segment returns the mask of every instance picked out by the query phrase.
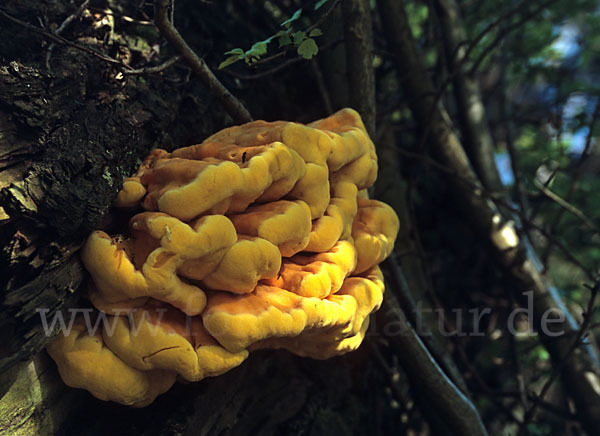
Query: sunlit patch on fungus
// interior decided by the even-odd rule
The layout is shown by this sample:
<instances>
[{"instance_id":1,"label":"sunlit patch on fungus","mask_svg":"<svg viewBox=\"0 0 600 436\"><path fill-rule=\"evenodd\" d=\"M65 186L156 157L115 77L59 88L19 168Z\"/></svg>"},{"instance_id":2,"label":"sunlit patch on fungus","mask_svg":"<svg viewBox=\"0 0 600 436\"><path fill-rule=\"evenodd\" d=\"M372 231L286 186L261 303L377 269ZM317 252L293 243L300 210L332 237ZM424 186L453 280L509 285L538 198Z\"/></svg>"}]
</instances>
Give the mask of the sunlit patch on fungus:
<instances>
[{"instance_id":1,"label":"sunlit patch on fungus","mask_svg":"<svg viewBox=\"0 0 600 436\"><path fill-rule=\"evenodd\" d=\"M354 350L361 344L369 324L369 315L380 307L384 290L382 273L377 265L391 253L399 226L398 217L388 205L368 198L367 189L374 183L378 169L375 149L357 112L348 108L308 125L286 122L257 121L222 130L199 144L169 152L154 149L133 176L126 179L114 205L125 210L146 209L130 218L127 235L109 235L102 231L93 231L82 251L82 260L93 281L88 293L102 320L98 333L90 334L83 319L77 319L71 332L60 336L47 348L66 384L86 389L98 398L135 406L146 406L173 384L176 377L192 382L223 373L241 364L252 350L263 348L283 348L301 356L324 359Z\"/></svg>"}]
</instances>

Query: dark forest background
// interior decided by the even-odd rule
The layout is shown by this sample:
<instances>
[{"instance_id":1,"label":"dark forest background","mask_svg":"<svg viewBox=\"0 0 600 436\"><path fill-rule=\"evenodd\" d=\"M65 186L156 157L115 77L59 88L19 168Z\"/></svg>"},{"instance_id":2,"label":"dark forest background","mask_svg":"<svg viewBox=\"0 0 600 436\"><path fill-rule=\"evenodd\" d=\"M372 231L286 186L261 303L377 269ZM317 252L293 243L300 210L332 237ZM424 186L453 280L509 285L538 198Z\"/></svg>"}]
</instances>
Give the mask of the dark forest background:
<instances>
[{"instance_id":1,"label":"dark forest background","mask_svg":"<svg viewBox=\"0 0 600 436\"><path fill-rule=\"evenodd\" d=\"M221 0L178 0L174 6L165 0L3 0L0 5L0 320L0 434L129 435L316 435L600 435L600 367L597 343L600 246L600 158L597 141L600 107L600 4L590 0L376 0ZM153 147L169 149L197 143L223 127L253 119L310 122L348 105L360 111L379 152L380 173L372 195L394 206L402 225L394 255L383 265L387 280L386 301L359 351L326 361L313 361L277 351L257 351L240 367L218 378L177 386L145 409L135 410L98 401L86 393L64 387L43 348L48 341L35 308L51 308L51 313L84 304L87 277L76 255L88 233L104 223L123 180ZM184 39L178 42L169 34L171 21Z\"/></svg>"}]
</instances>

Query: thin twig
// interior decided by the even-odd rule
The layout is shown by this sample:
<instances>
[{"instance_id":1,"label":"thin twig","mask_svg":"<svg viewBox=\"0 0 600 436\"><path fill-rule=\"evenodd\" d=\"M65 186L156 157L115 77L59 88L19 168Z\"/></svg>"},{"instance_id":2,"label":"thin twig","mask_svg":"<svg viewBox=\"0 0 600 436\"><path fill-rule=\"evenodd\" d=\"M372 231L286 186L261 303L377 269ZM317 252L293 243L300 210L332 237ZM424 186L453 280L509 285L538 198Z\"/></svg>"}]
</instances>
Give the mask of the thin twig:
<instances>
[{"instance_id":1,"label":"thin twig","mask_svg":"<svg viewBox=\"0 0 600 436\"><path fill-rule=\"evenodd\" d=\"M262 59L257 60L253 62L252 63L252 67L258 66L262 64L267 63L274 60L285 56L287 52L287 49L285 50Z\"/></svg>"},{"instance_id":2,"label":"thin twig","mask_svg":"<svg viewBox=\"0 0 600 436\"><path fill-rule=\"evenodd\" d=\"M500 72L498 86L500 88L499 97L499 103L500 113L502 120L501 122L504 126L506 147L510 160L511 169L513 174L516 200L520 210L527 214L528 206L524 193L524 185L518 161L518 154L515 145L512 128L512 121L507 114L511 111L506 95L507 87L506 82L507 70L508 42L514 40L507 37L502 43L500 55ZM524 227L524 231L531 241L531 236L527 233L528 229ZM504 31L505 27L503 23L501 31Z\"/></svg>"},{"instance_id":3,"label":"thin twig","mask_svg":"<svg viewBox=\"0 0 600 436\"><path fill-rule=\"evenodd\" d=\"M74 21L80 18L83 13L88 5L90 0L85 0L75 12L66 18L56 30L54 33L59 35Z\"/></svg>"},{"instance_id":4,"label":"thin twig","mask_svg":"<svg viewBox=\"0 0 600 436\"><path fill-rule=\"evenodd\" d=\"M547 393L562 371L575 351L581 344L590 326L593 316L593 311L597 295L600 289L600 283L596 282L590 289L591 293L586 310L583 314L584 319L571 346L559 364L555 365L550 376L542 388L539 394L533 402L531 408L527 410L522 423L520 433L522 433L534 416L537 409L540 405Z\"/></svg>"},{"instance_id":5,"label":"thin twig","mask_svg":"<svg viewBox=\"0 0 600 436\"><path fill-rule=\"evenodd\" d=\"M87 7L90 0L85 0L75 12L67 17L61 24L54 32L56 35L60 35L71 23L77 19L79 19ZM48 70L50 70L50 60L56 43L51 43L46 54L46 58L45 63Z\"/></svg>"},{"instance_id":6,"label":"thin twig","mask_svg":"<svg viewBox=\"0 0 600 436\"><path fill-rule=\"evenodd\" d=\"M561 417L562 419L574 422L578 422L578 418L576 414L572 413L546 401L540 401L540 407L549 411ZM476 394L481 395L492 397L518 398L521 395L520 392L512 391L495 391L491 390L487 391L480 386L481 390L475 391ZM528 399L533 400L537 397L533 392L528 392Z\"/></svg>"},{"instance_id":7,"label":"thin twig","mask_svg":"<svg viewBox=\"0 0 600 436\"><path fill-rule=\"evenodd\" d=\"M485 35L498 25L519 11L528 1L524 0L523 1L493 22L475 37L466 49L465 53L456 63L451 73L444 81L437 92L435 93L435 97L431 105L430 113L419 143L418 149L422 149L428 138L432 123L432 118L441 99L449 86L462 69L463 65L468 61L471 53ZM497 44L512 31L524 24L527 20L519 20L517 23L506 27L505 31L500 33L477 60L467 74L474 75L482 61ZM531 14L526 15L528 20L550 4L558 0L549 0L543 4ZM458 49L463 45L459 45L455 50L454 56L458 55Z\"/></svg>"},{"instance_id":8,"label":"thin twig","mask_svg":"<svg viewBox=\"0 0 600 436\"><path fill-rule=\"evenodd\" d=\"M531 2L528 0L523 0L514 7L503 14L499 17L494 20L487 26L471 41L467 47L463 56L463 59L468 59L471 53L474 49L483 39L483 38L495 28L502 24L508 19L517 13L525 6ZM457 46L454 53L455 57L458 53L458 50L461 46ZM459 61L462 62L462 59Z\"/></svg>"},{"instance_id":9,"label":"thin twig","mask_svg":"<svg viewBox=\"0 0 600 436\"><path fill-rule=\"evenodd\" d=\"M241 80L255 80L263 78L269 76L287 68L288 67L298 62L306 60L303 56L299 56L288 60L272 68L255 74L249 75L245 75L234 72L226 69L222 70L222 72L233 77L237 78ZM338 40L329 42L329 43L323 45L318 51L322 52L329 49L335 46L343 41L343 39L338 39Z\"/></svg>"},{"instance_id":10,"label":"thin twig","mask_svg":"<svg viewBox=\"0 0 600 436\"><path fill-rule=\"evenodd\" d=\"M462 376L447 353L435 340L432 333L426 324L418 306L415 301L407 282L405 275L393 252L386 261L384 266L389 275L393 288L394 294L398 299L400 306L404 311L410 323L414 325L418 329L417 333L435 360L442 368L455 385L466 395L468 395L468 388ZM443 307L439 306L436 308L440 309ZM446 322L446 316L443 321Z\"/></svg>"},{"instance_id":11,"label":"thin twig","mask_svg":"<svg viewBox=\"0 0 600 436\"><path fill-rule=\"evenodd\" d=\"M335 0L331 6L324 14L319 17L319 19L305 30L306 34L310 33L310 31L314 29L318 26L325 21L325 20L335 9L341 1L342 0Z\"/></svg>"},{"instance_id":12,"label":"thin twig","mask_svg":"<svg viewBox=\"0 0 600 436\"><path fill-rule=\"evenodd\" d=\"M249 75L245 75L234 72L229 70L223 69L222 72L226 74L241 80L255 80L263 78L276 73L294 64L304 60L304 58L300 56L295 58L290 59L268 70L258 73Z\"/></svg>"},{"instance_id":13,"label":"thin twig","mask_svg":"<svg viewBox=\"0 0 600 436\"><path fill-rule=\"evenodd\" d=\"M93 7L87 8L92 11L115 17L129 23L147 26L154 26L153 22L149 20L138 20L128 16L119 14L112 11Z\"/></svg>"},{"instance_id":14,"label":"thin twig","mask_svg":"<svg viewBox=\"0 0 600 436\"><path fill-rule=\"evenodd\" d=\"M497 35L495 39L489 44L475 61L468 73L472 75L476 72L483 61L494 48L511 32L521 26L534 17L545 10L550 5L559 0L548 0L529 13L522 16L521 19L510 25Z\"/></svg>"},{"instance_id":15,"label":"thin twig","mask_svg":"<svg viewBox=\"0 0 600 436\"><path fill-rule=\"evenodd\" d=\"M565 210L569 212L578 218L588 227L595 233L600 233L600 230L591 219L586 216L583 212L573 205L552 191L538 180L534 178L534 183L537 188L547 197L556 203L560 206Z\"/></svg>"},{"instance_id":16,"label":"thin twig","mask_svg":"<svg viewBox=\"0 0 600 436\"><path fill-rule=\"evenodd\" d=\"M409 399L406 398L406 394L400 389L398 382L399 377L399 373L398 369L394 366L390 366L386 361L384 357L379 348L379 345L371 340L370 345L376 360L384 371L388 376L389 380L389 385L392 390L395 394L396 399L401 405L404 410L410 410L410 404Z\"/></svg>"},{"instance_id":17,"label":"thin twig","mask_svg":"<svg viewBox=\"0 0 600 436\"><path fill-rule=\"evenodd\" d=\"M425 155L415 153L399 148L398 152L403 155L410 158L420 160L424 163L433 167L451 176L456 178L470 186L472 189L476 190L499 206L503 207L518 216L524 224L529 226L542 234L547 240L552 240L554 245L556 245L569 261L581 269L590 281L596 281L597 274L578 260L562 242L552 234L548 232L545 228L530 221L526 214L503 199L502 196L492 193L470 179L449 168Z\"/></svg>"},{"instance_id":18,"label":"thin twig","mask_svg":"<svg viewBox=\"0 0 600 436\"><path fill-rule=\"evenodd\" d=\"M468 355L462 344L457 343L456 353L462 364L467 368L471 375L473 380L479 387L489 398L492 403L505 415L511 420L519 424L520 424L519 418L514 414L512 410L500 401L496 399L491 395L492 389L487 384L484 379L478 371L473 361L473 357Z\"/></svg>"},{"instance_id":19,"label":"thin twig","mask_svg":"<svg viewBox=\"0 0 600 436\"><path fill-rule=\"evenodd\" d=\"M333 11L340 2L342 0L336 0L333 4L315 23L304 30L307 35L324 21ZM284 57L291 48L292 47L287 47L285 50L267 57L257 60L252 63L253 67L268 63L279 58ZM264 76L278 71L285 67L280 66L275 67L267 72L257 74L261 74L261 76L256 78L264 77ZM254 76L240 76L235 73L228 73L231 75L244 80L253 80ZM286 67L295 62L306 59L302 57L292 59L293 61L284 63ZM320 47L320 51L324 50ZM224 72L228 72L227 70L223 70Z\"/></svg>"},{"instance_id":20,"label":"thin twig","mask_svg":"<svg viewBox=\"0 0 600 436\"><path fill-rule=\"evenodd\" d=\"M162 63L162 64L150 67L146 67L138 69L130 70L124 72L125 75L139 75L157 73L161 72L180 61L183 57L181 55L177 55Z\"/></svg>"},{"instance_id":21,"label":"thin twig","mask_svg":"<svg viewBox=\"0 0 600 436\"><path fill-rule=\"evenodd\" d=\"M522 406L525 410L528 408L527 400L527 396L525 384L525 380L522 369L521 360L517 346L516 338L514 334L509 334L509 339L513 365L515 380L519 394L519 399ZM516 304L513 293L509 292L513 305L517 305Z\"/></svg>"},{"instance_id":22,"label":"thin twig","mask_svg":"<svg viewBox=\"0 0 600 436\"><path fill-rule=\"evenodd\" d=\"M155 0L154 4L155 8L155 23L161 33L165 38L182 57L210 90L221 102L226 110L236 123L244 123L252 121L252 117L245 107L218 79L210 69L204 60L196 55L170 21L168 17L169 6L175 0Z\"/></svg>"},{"instance_id":23,"label":"thin twig","mask_svg":"<svg viewBox=\"0 0 600 436\"><path fill-rule=\"evenodd\" d=\"M565 197L565 201L569 203L572 201L573 195L577 192L579 179L581 175L581 168L583 164L588 157L591 151L593 134L594 127L600 115L600 98L598 98L589 126L589 130L586 139L584 149L576 163L574 168L574 172L569 189ZM565 210L561 208L549 229L554 233L555 233L559 225ZM549 244L546 248L545 258L549 252L553 244Z\"/></svg>"},{"instance_id":24,"label":"thin twig","mask_svg":"<svg viewBox=\"0 0 600 436\"><path fill-rule=\"evenodd\" d=\"M126 70L132 70L133 68L92 48L78 44L68 40L61 36L47 31L39 27L16 18L1 9L0 10L0 15L9 21L39 34L50 40L88 53L110 64L117 66Z\"/></svg>"}]
</instances>

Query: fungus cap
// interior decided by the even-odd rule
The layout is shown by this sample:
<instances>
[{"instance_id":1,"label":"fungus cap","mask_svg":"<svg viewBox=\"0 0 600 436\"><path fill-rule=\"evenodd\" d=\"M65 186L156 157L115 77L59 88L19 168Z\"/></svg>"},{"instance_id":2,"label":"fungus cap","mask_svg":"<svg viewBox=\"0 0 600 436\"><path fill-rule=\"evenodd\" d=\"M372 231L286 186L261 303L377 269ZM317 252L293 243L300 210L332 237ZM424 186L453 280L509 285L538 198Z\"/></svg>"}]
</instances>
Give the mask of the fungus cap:
<instances>
[{"instance_id":1,"label":"fungus cap","mask_svg":"<svg viewBox=\"0 0 600 436\"><path fill-rule=\"evenodd\" d=\"M105 346L102 336L99 332L92 335L87 333L88 328L83 320L79 317L75 322L67 335L59 335L47 348L49 354L57 364L62 380L68 385L77 388L84 388L101 400L109 400L136 407L143 407L148 405L160 394L168 390L175 381L175 372L167 370L147 371L141 371L126 364L109 348Z\"/></svg>"},{"instance_id":2,"label":"fungus cap","mask_svg":"<svg viewBox=\"0 0 600 436\"><path fill-rule=\"evenodd\" d=\"M221 374L242 363L252 349L281 347L301 356L322 359L352 351L360 346L369 325L369 315L380 307L383 296L383 278L377 265L390 254L398 229L398 220L392 208L367 196L377 174L377 158L374 147L357 112L347 108L308 125L282 121L257 121L219 131L201 143L171 151L154 149L130 178L126 179L114 205L124 208L123 212L147 209L130 217L128 234L111 236L99 230L91 234L82 251L82 259L93 280L88 294L94 307L109 314L99 333L86 334L79 320L71 333L59 336L48 349L68 385L86 388L99 398L139 406L147 405L160 393L168 389L177 377L191 382ZM119 377L109 377L111 370Z\"/></svg>"}]
</instances>

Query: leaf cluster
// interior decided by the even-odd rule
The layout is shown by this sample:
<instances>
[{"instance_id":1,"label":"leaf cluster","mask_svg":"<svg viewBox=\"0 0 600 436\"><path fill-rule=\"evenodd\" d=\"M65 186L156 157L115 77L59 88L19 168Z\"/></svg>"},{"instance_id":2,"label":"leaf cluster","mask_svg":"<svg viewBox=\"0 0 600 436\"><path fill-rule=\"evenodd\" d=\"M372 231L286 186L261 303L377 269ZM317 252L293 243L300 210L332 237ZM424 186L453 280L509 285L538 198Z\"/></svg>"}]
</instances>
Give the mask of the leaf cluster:
<instances>
[{"instance_id":1,"label":"leaf cluster","mask_svg":"<svg viewBox=\"0 0 600 436\"><path fill-rule=\"evenodd\" d=\"M268 50L268 45L275 40L278 42L278 48L286 50L292 47L296 49L297 54L305 59L311 59L320 51L314 38L323 34L319 28L315 27L304 30L294 30L294 24L298 22L302 16L303 9L301 8L294 12L290 18L280 24L283 29L272 35L264 40L256 42L247 50L240 48L235 48L224 53L230 56L219 64L218 69L223 69L243 59L248 66L253 65L266 55ZM314 6L314 10L317 10L325 4L327 0L319 0Z\"/></svg>"}]
</instances>

